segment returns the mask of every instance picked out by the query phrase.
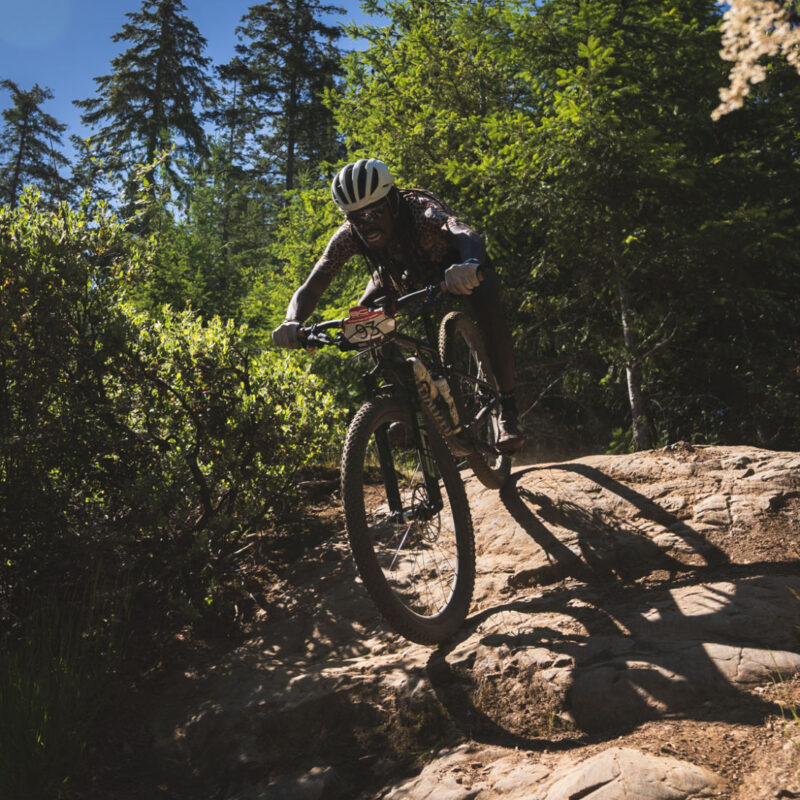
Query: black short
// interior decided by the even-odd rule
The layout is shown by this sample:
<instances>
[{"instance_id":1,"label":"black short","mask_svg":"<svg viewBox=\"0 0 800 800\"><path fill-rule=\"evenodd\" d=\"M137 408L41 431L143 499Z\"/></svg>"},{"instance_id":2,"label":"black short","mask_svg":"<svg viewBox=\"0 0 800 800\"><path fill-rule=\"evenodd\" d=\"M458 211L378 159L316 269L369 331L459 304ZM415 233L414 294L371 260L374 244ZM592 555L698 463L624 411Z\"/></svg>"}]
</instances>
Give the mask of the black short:
<instances>
[{"instance_id":1,"label":"black short","mask_svg":"<svg viewBox=\"0 0 800 800\"><path fill-rule=\"evenodd\" d=\"M480 268L483 276L482 280L478 287L469 296L469 302L471 307L486 307L498 302L500 294L499 289L499 280L496 271L491 263L487 263Z\"/></svg>"}]
</instances>

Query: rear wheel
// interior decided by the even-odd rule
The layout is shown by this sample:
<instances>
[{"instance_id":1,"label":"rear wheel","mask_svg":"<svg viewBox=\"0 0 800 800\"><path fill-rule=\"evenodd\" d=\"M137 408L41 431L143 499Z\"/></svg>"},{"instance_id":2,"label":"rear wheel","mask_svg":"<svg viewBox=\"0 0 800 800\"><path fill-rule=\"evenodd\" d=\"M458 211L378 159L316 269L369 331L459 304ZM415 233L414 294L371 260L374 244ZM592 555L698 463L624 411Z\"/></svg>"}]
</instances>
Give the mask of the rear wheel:
<instances>
[{"instance_id":1,"label":"rear wheel","mask_svg":"<svg viewBox=\"0 0 800 800\"><path fill-rule=\"evenodd\" d=\"M351 421L344 447L342 466L342 488L347 530L357 567L368 593L393 629L410 640L424 644L437 644L454 635L468 613L474 584L475 560L472 522L463 482L447 446L432 425L423 425L421 453L414 431L413 409L396 398L380 398L365 404ZM422 465L425 458L435 476L426 478Z\"/></svg>"},{"instance_id":2,"label":"rear wheel","mask_svg":"<svg viewBox=\"0 0 800 800\"><path fill-rule=\"evenodd\" d=\"M511 458L494 450L498 439L499 397L496 379L488 357L483 339L473 320L463 312L450 312L441 322L439 336L439 351L443 363L457 372L457 376L452 379L450 388L462 423L468 427L479 446L479 450L467 457L467 461L478 479L488 488L501 489L510 474Z\"/></svg>"}]
</instances>

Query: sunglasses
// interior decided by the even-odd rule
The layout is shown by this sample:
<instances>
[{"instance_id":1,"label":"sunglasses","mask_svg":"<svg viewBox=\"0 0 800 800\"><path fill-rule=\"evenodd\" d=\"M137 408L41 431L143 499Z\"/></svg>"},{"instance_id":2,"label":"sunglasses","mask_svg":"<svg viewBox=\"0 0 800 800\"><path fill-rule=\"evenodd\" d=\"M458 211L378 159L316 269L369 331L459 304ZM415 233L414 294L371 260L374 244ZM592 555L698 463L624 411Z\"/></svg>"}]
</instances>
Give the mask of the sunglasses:
<instances>
[{"instance_id":1,"label":"sunglasses","mask_svg":"<svg viewBox=\"0 0 800 800\"><path fill-rule=\"evenodd\" d=\"M364 225L375 220L385 213L388 209L388 204L385 198L375 203L362 209L346 213L347 219L352 223L356 225Z\"/></svg>"}]
</instances>

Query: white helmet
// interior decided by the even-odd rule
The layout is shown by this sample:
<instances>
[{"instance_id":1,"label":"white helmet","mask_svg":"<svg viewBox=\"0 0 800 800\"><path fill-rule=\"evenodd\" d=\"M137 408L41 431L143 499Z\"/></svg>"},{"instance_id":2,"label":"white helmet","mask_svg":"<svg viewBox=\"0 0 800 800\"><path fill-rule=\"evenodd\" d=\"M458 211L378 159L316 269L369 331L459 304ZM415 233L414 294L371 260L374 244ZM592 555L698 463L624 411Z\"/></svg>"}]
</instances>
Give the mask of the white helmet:
<instances>
[{"instance_id":1,"label":"white helmet","mask_svg":"<svg viewBox=\"0 0 800 800\"><path fill-rule=\"evenodd\" d=\"M385 163L376 159L362 159L344 167L333 179L331 189L333 200L344 213L355 211L378 201L385 197L393 186L394 181Z\"/></svg>"}]
</instances>

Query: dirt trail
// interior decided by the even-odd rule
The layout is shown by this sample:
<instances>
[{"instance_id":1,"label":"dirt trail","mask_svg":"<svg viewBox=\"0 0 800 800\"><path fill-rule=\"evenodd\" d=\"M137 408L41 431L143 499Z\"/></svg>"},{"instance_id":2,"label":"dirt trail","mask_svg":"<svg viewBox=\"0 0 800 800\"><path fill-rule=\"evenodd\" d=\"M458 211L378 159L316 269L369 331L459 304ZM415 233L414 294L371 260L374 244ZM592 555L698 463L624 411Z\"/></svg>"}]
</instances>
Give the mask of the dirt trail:
<instances>
[{"instance_id":1,"label":"dirt trail","mask_svg":"<svg viewBox=\"0 0 800 800\"><path fill-rule=\"evenodd\" d=\"M240 647L142 690L142 702L155 710L144 747L159 766L149 785L121 787L105 797L224 798L228 800L322 800L340 798L411 800L598 800L715 797L743 800L800 797L800 727L791 716L800 699L800 549L797 523L800 500L800 455L745 448L679 446L662 451L517 467L502 495L468 481L478 552L478 577L471 615L457 639L437 649L411 645L385 630L354 574L334 496L319 509L331 519L331 539L305 553L281 587L281 601L268 609Z\"/></svg>"}]
</instances>

